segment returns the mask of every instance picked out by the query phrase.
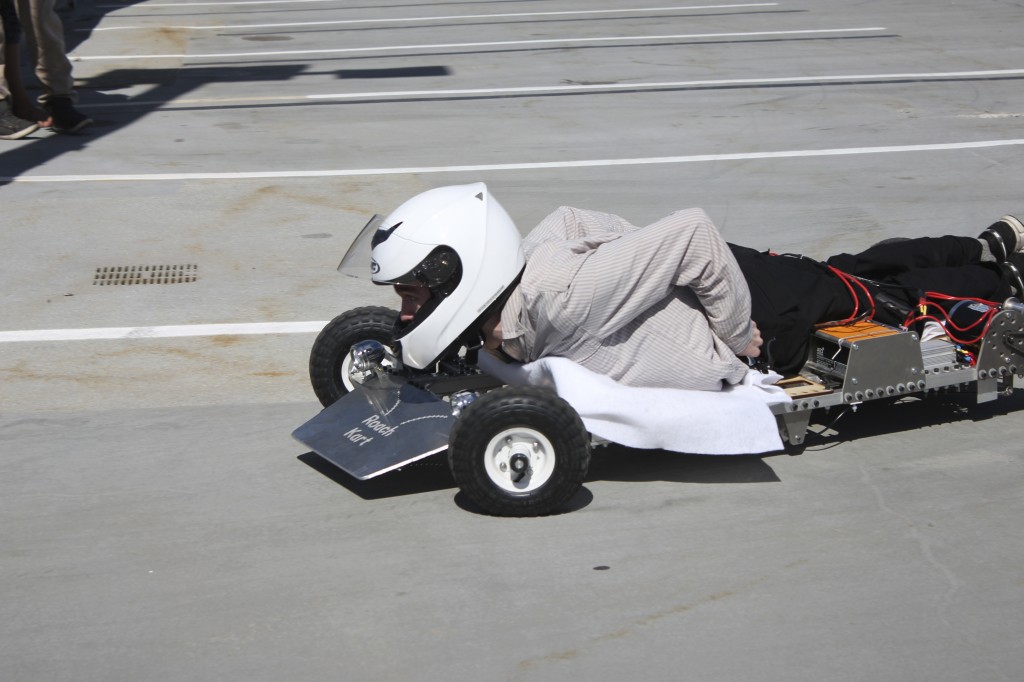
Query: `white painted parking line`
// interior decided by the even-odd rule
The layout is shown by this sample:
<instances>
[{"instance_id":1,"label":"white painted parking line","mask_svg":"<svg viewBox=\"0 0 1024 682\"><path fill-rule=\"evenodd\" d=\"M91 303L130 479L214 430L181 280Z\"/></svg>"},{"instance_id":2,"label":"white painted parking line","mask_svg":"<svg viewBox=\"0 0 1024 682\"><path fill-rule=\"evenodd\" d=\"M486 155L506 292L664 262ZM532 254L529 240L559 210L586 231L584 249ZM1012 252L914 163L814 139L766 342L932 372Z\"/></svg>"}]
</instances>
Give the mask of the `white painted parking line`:
<instances>
[{"instance_id":1,"label":"white painted parking line","mask_svg":"<svg viewBox=\"0 0 1024 682\"><path fill-rule=\"evenodd\" d=\"M755 38L775 36L825 35L878 32L884 31L885 27L858 27L850 28L744 32L711 33L573 38L559 38L526 40L404 45L299 50L190 54L180 53L108 55L70 55L72 61L90 61L162 59L196 59L259 58L324 54L345 54L377 52L522 46L559 44L564 45L606 42L631 42L691 39L740 38Z\"/></svg>"},{"instance_id":2,"label":"white painted parking line","mask_svg":"<svg viewBox=\"0 0 1024 682\"><path fill-rule=\"evenodd\" d=\"M73 175L28 175L0 177L0 182L34 183L79 182L215 180L235 180L326 177L351 177L393 175L455 173L474 173L531 170L671 164L798 158L897 153L909 153L1007 147L1024 145L1024 139L993 140L930 144L802 150L615 159L603 159L467 165L382 168L237 172L118 174Z\"/></svg>"},{"instance_id":3,"label":"white painted parking line","mask_svg":"<svg viewBox=\"0 0 1024 682\"><path fill-rule=\"evenodd\" d=\"M124 9L129 8L133 9L159 7L163 8L170 7L178 8L205 7L209 6L218 7L231 7L251 5L287 5L321 3L336 3L340 5L345 4L339 0L239 0L232 2L187 2L165 3L154 3L148 2L141 5L127 4L115 4L97 5L97 8L106 9Z\"/></svg>"},{"instance_id":4,"label":"white painted parking line","mask_svg":"<svg viewBox=\"0 0 1024 682\"><path fill-rule=\"evenodd\" d=\"M960 78L985 78L1024 75L1024 69L1007 69L983 71L844 75L785 77L630 83L582 84L563 84L548 86L535 86L499 88L364 92L306 95L306 99L356 99L360 98L413 97L478 96L556 92L629 90L701 87L725 87L739 85L759 86L797 84L892 80L926 80Z\"/></svg>"},{"instance_id":5,"label":"white painted parking line","mask_svg":"<svg viewBox=\"0 0 1024 682\"><path fill-rule=\"evenodd\" d=\"M212 324L67 329L0 331L0 343L59 341L111 340L123 340L192 337L310 333L319 333L327 323L326 321L305 321L299 322Z\"/></svg>"},{"instance_id":6,"label":"white painted parking line","mask_svg":"<svg viewBox=\"0 0 1024 682\"><path fill-rule=\"evenodd\" d=\"M541 94L552 92L606 92L620 90L640 90L729 87L745 85L755 87L781 85L795 85L839 83L870 83L890 81L927 81L931 80L1004 78L1024 75L1024 69L1004 69L999 70L952 72L888 73L818 76L650 82L540 85L516 87L353 92L304 95L287 95L231 97L183 98L170 101L138 99L98 104L78 104L79 108L89 109L132 108L146 108L152 110L171 110L199 105L230 105L244 103L291 102L325 100L360 99L472 97Z\"/></svg>"},{"instance_id":7,"label":"white painted parking line","mask_svg":"<svg viewBox=\"0 0 1024 682\"><path fill-rule=\"evenodd\" d=\"M614 9L508 13L386 18L371 18L298 22L253 24L181 25L161 25L159 28L187 30L239 30L345 25L415 23L487 19L527 18L565 16L632 14L652 12L734 9L779 6L774 3L724 4ZM147 29L153 26L135 25L137 26L104 26L92 28L84 28L75 30L89 32Z\"/></svg>"}]
</instances>

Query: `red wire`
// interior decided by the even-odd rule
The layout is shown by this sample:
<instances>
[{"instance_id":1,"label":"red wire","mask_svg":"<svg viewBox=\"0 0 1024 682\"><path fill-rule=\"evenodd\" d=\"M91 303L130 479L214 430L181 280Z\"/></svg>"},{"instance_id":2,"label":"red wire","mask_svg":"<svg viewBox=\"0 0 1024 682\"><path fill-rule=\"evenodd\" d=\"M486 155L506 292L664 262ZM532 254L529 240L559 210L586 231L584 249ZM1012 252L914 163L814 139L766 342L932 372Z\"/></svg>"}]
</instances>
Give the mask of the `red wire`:
<instances>
[{"instance_id":1,"label":"red wire","mask_svg":"<svg viewBox=\"0 0 1024 682\"><path fill-rule=\"evenodd\" d=\"M924 294L924 298L935 298L941 300L970 301L984 304L992 308L998 308L1000 304L999 303L980 298L956 296L929 291Z\"/></svg>"},{"instance_id":2,"label":"red wire","mask_svg":"<svg viewBox=\"0 0 1024 682\"><path fill-rule=\"evenodd\" d=\"M853 312L848 318L838 323L840 325L844 325L852 322L858 318L860 308L859 297L854 288L854 284L862 290L870 306L870 311L866 315L867 319L872 319L876 311L875 301L865 284L858 279L832 266L827 266L832 273L845 285L850 295L853 302Z\"/></svg>"},{"instance_id":3,"label":"red wire","mask_svg":"<svg viewBox=\"0 0 1024 682\"><path fill-rule=\"evenodd\" d=\"M853 301L853 311L850 317L849 317L838 324L843 325L848 324L857 318L859 310L859 300L851 284L847 280L842 272L829 266L832 271L847 288Z\"/></svg>"},{"instance_id":4,"label":"red wire","mask_svg":"<svg viewBox=\"0 0 1024 682\"><path fill-rule=\"evenodd\" d=\"M946 335L953 341L958 344L965 346L971 346L977 344L984 336L984 332L978 336L972 339L961 339L959 338L947 329L946 330ZM920 321L931 320L941 325L942 321L937 317L930 315L922 315L912 320L911 323L922 322Z\"/></svg>"},{"instance_id":5,"label":"red wire","mask_svg":"<svg viewBox=\"0 0 1024 682\"><path fill-rule=\"evenodd\" d=\"M992 319L999 307L998 303L979 298L955 296L929 291L924 293L918 304L918 309L926 311L915 317L914 311L909 312L902 325L907 328L914 323L931 320L943 326L946 330L946 334L955 342L962 345L975 345L987 334ZM874 299L866 285L859 279L832 266L826 266L846 287L853 302L853 312L848 318L838 323L840 325L848 324L859 318L860 302L854 284L863 292L870 306L870 312L866 313L867 319L873 319L876 312L876 305ZM964 301L978 303L987 306L989 310L972 323L962 327L953 322L948 312L934 300L945 301ZM980 325L985 326L979 335L969 340L960 339L951 332L950 328L958 332L968 332ZM938 309L943 319L925 313L930 308Z\"/></svg>"},{"instance_id":6,"label":"red wire","mask_svg":"<svg viewBox=\"0 0 1024 682\"><path fill-rule=\"evenodd\" d=\"M859 280L859 279L851 277L852 281L859 286L864 293L871 307L871 311L868 315L868 319L873 319L876 311L875 302L870 292L864 283Z\"/></svg>"},{"instance_id":7,"label":"red wire","mask_svg":"<svg viewBox=\"0 0 1024 682\"><path fill-rule=\"evenodd\" d=\"M912 310L904 321L904 327L908 327L912 324L926 320L931 320L943 326L949 338L961 345L973 345L979 343L988 331L991 321L998 309L998 304L982 299L967 297L959 297L933 292L928 292L919 300L918 308L926 311L932 307L941 313L943 319L924 313L915 317ZM950 301L967 301L980 303L988 306L989 310L980 316L975 322L962 327L954 323L948 312L934 301L929 301L929 297ZM953 334L950 328L960 332L966 332L984 324L984 328L977 336L970 339L962 339Z\"/></svg>"}]
</instances>

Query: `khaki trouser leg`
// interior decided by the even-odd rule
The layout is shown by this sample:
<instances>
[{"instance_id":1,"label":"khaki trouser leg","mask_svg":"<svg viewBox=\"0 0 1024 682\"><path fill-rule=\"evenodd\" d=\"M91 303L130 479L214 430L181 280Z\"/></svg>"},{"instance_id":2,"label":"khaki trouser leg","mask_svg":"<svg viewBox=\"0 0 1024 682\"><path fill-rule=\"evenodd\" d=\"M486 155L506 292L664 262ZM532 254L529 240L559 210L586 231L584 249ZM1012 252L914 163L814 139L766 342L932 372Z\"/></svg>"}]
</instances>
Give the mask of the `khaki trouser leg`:
<instances>
[{"instance_id":1,"label":"khaki trouser leg","mask_svg":"<svg viewBox=\"0 0 1024 682\"><path fill-rule=\"evenodd\" d=\"M2 102L7 99L10 95L4 75L4 66L5 62L4 51L4 47L6 44L2 23L0 23L0 106L3 106Z\"/></svg>"},{"instance_id":2,"label":"khaki trouser leg","mask_svg":"<svg viewBox=\"0 0 1024 682\"><path fill-rule=\"evenodd\" d=\"M63 25L55 10L55 0L17 0L18 10L24 33L24 42L28 46L29 66L33 67L44 91L38 100L43 104L54 97L65 97L77 102L77 94L74 88L71 63L66 56Z\"/></svg>"}]
</instances>

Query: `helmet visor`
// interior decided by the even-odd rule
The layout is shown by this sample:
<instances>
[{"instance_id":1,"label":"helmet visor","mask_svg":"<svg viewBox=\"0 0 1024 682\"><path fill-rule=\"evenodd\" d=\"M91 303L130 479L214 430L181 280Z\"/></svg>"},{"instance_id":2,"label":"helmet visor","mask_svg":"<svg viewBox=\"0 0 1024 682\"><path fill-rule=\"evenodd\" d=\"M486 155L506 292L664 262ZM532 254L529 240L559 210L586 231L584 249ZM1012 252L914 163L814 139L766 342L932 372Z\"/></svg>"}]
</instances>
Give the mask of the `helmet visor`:
<instances>
[{"instance_id":1,"label":"helmet visor","mask_svg":"<svg viewBox=\"0 0 1024 682\"><path fill-rule=\"evenodd\" d=\"M372 243L374 236L385 218L381 215L375 214L365 225L352 243L342 259L337 269L341 273L354 278L367 279L371 278L371 261Z\"/></svg>"}]
</instances>

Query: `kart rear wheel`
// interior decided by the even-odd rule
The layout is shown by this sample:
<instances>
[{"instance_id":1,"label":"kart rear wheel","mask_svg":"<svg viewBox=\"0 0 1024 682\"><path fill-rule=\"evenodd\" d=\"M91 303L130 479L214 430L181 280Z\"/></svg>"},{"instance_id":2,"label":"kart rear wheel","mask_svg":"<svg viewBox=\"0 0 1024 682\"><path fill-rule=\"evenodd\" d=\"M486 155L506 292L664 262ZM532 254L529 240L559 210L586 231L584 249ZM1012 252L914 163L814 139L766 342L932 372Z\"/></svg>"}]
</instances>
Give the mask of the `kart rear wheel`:
<instances>
[{"instance_id":1,"label":"kart rear wheel","mask_svg":"<svg viewBox=\"0 0 1024 682\"><path fill-rule=\"evenodd\" d=\"M590 439L581 419L571 406L551 391L532 387L503 387L485 394L466 408L453 426L449 441L449 463L454 479L463 493L486 512L497 516L538 516L556 511L572 498L580 488L588 470L590 458Z\"/></svg>"},{"instance_id":2,"label":"kart rear wheel","mask_svg":"<svg viewBox=\"0 0 1024 682\"><path fill-rule=\"evenodd\" d=\"M316 395L325 408L353 389L353 383L348 373L351 365L350 352L351 347L360 341L375 340L390 346L393 342L393 331L399 312L383 307L374 306L354 309L337 316L323 328L315 340L311 350L309 368L311 384Z\"/></svg>"}]
</instances>

